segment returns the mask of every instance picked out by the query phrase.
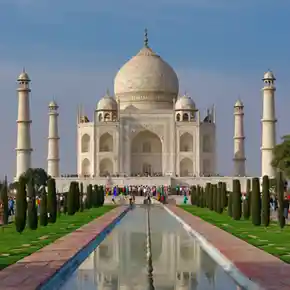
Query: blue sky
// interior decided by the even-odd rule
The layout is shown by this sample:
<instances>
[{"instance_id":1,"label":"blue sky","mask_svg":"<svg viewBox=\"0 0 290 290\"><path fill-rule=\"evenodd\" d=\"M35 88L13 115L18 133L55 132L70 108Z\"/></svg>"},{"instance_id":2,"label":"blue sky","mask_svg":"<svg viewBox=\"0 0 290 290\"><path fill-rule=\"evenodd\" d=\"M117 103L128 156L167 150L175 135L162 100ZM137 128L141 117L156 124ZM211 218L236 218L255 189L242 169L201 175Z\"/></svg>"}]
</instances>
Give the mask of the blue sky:
<instances>
[{"instance_id":1,"label":"blue sky","mask_svg":"<svg viewBox=\"0 0 290 290\"><path fill-rule=\"evenodd\" d=\"M76 171L76 128L75 124L77 104L82 103L89 117L93 115L93 108L108 87L112 92L114 77L119 68L143 46L143 28L149 28L149 45L174 67L179 76L181 94L185 91L193 98L203 113L209 105L214 103L217 109L218 155L218 165L220 174L231 174L233 167L233 106L237 98L241 97L245 106L245 123L247 166L247 172L257 176L260 172L261 119L262 99L260 90L263 85L261 78L267 69L273 70L277 79L276 110L278 120L277 127L277 141L283 134L290 133L290 96L290 62L289 53L290 1L248 0L157 0L137 1L129 0L115 1L111 0L101 1L85 0L81 1L31 0L0 0L0 89L2 104L0 130L2 137L0 148L0 177L5 175L14 176L15 170L16 127L17 109L16 80L24 65L32 80L31 112L32 122L33 167L46 167L48 119L47 112L47 104L54 97L60 105L61 172L66 173Z\"/></svg>"}]
</instances>

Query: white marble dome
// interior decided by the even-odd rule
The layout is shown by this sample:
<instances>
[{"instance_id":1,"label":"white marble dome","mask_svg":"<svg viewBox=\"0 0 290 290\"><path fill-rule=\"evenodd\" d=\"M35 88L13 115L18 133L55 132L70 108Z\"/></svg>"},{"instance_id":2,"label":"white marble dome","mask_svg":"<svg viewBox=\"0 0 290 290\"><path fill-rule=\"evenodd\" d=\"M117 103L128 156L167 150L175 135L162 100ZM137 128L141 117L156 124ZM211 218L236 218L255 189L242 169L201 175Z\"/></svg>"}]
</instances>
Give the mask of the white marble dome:
<instances>
[{"instance_id":1,"label":"white marble dome","mask_svg":"<svg viewBox=\"0 0 290 290\"><path fill-rule=\"evenodd\" d=\"M23 70L23 72L19 75L17 80L20 81L30 81L29 75L25 72L25 70Z\"/></svg>"},{"instance_id":2,"label":"white marble dome","mask_svg":"<svg viewBox=\"0 0 290 290\"><path fill-rule=\"evenodd\" d=\"M108 93L101 99L100 100L97 105L97 110L101 111L105 110L106 111L116 111L118 109L118 105L115 99L116 98L111 97Z\"/></svg>"},{"instance_id":3,"label":"white marble dome","mask_svg":"<svg viewBox=\"0 0 290 290\"><path fill-rule=\"evenodd\" d=\"M244 106L242 101L239 99L238 99L235 104L234 107L243 107Z\"/></svg>"},{"instance_id":4,"label":"white marble dome","mask_svg":"<svg viewBox=\"0 0 290 290\"><path fill-rule=\"evenodd\" d=\"M179 89L179 83L177 75L170 65L166 62L149 47L146 44L139 52L137 55L132 58L120 69L115 78L114 87L115 96L120 99L120 103L123 108L127 106L132 105L138 108L172 108L173 104L173 99L176 99Z\"/></svg>"},{"instance_id":5,"label":"white marble dome","mask_svg":"<svg viewBox=\"0 0 290 290\"><path fill-rule=\"evenodd\" d=\"M275 80L275 77L272 71L267 71L264 75L263 80Z\"/></svg>"},{"instance_id":6,"label":"white marble dome","mask_svg":"<svg viewBox=\"0 0 290 290\"><path fill-rule=\"evenodd\" d=\"M188 95L185 95L181 97L176 101L175 108L176 111L183 110L195 110L196 106L194 102Z\"/></svg>"}]
</instances>

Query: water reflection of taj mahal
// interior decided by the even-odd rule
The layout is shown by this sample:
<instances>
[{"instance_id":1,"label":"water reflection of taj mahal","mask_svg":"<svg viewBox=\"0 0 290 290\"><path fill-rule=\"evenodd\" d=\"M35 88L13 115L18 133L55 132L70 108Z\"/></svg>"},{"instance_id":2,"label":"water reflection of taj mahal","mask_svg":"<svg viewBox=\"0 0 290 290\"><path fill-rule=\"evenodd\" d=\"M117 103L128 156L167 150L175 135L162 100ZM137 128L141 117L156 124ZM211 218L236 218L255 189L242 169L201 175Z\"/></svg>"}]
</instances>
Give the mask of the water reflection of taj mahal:
<instances>
[{"instance_id":1,"label":"water reflection of taj mahal","mask_svg":"<svg viewBox=\"0 0 290 290\"><path fill-rule=\"evenodd\" d=\"M109 236L83 264L78 271L78 279L79 283L86 282L91 279L92 284L98 285L98 289L120 289L124 290L135 289L144 289L147 270L146 265L146 257L145 248L146 234L141 232L123 232L116 232ZM174 233L152 233L152 250L154 273L154 281L155 289L173 290L176 289L196 289L197 285L197 276L201 268L203 272L208 272L209 279L214 280L214 273L215 269L211 267L213 263L209 262L210 258L201 250L197 243L193 242L184 232L184 237L178 236ZM140 265L144 265L141 271ZM203 268L205 264L208 269Z\"/></svg>"}]
</instances>

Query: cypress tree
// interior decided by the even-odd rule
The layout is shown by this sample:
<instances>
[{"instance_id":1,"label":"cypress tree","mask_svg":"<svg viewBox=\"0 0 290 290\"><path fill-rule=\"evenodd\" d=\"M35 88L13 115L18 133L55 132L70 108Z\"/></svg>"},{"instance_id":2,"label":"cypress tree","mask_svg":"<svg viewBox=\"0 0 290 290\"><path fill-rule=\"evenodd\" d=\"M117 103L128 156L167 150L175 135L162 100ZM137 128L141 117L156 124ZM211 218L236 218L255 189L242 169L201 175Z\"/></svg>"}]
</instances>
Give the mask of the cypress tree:
<instances>
[{"instance_id":1,"label":"cypress tree","mask_svg":"<svg viewBox=\"0 0 290 290\"><path fill-rule=\"evenodd\" d=\"M252 181L252 185L251 204L251 208L252 224L256 226L260 226L261 224L261 203L260 186L259 179L257 178L253 178Z\"/></svg>"},{"instance_id":2,"label":"cypress tree","mask_svg":"<svg viewBox=\"0 0 290 290\"><path fill-rule=\"evenodd\" d=\"M213 210L217 212L217 188L216 184L213 184L212 187L213 203Z\"/></svg>"},{"instance_id":3,"label":"cypress tree","mask_svg":"<svg viewBox=\"0 0 290 290\"><path fill-rule=\"evenodd\" d=\"M248 220L250 218L251 206L250 208L251 200L251 181L252 180L248 179L247 180L246 196L245 199L243 201L243 216L245 220Z\"/></svg>"},{"instance_id":4,"label":"cypress tree","mask_svg":"<svg viewBox=\"0 0 290 290\"><path fill-rule=\"evenodd\" d=\"M227 194L228 203L227 208L228 212L228 216L233 217L233 207L232 196L232 192L228 191Z\"/></svg>"},{"instance_id":5,"label":"cypress tree","mask_svg":"<svg viewBox=\"0 0 290 290\"><path fill-rule=\"evenodd\" d=\"M37 229L38 219L36 204L35 187L33 178L30 178L28 182L27 193L29 199L28 202L28 206L27 210L28 214L28 225L31 230L35 230Z\"/></svg>"},{"instance_id":6,"label":"cypress tree","mask_svg":"<svg viewBox=\"0 0 290 290\"><path fill-rule=\"evenodd\" d=\"M224 209L227 208L228 204L228 196L227 187L227 183L223 182L222 184L223 188L223 194L224 206L223 204Z\"/></svg>"},{"instance_id":7,"label":"cypress tree","mask_svg":"<svg viewBox=\"0 0 290 290\"><path fill-rule=\"evenodd\" d=\"M67 212L67 208L68 204L67 205L68 196L68 192L64 192L66 193L63 193L63 199L64 197L63 204L63 212L66 216Z\"/></svg>"},{"instance_id":8,"label":"cypress tree","mask_svg":"<svg viewBox=\"0 0 290 290\"><path fill-rule=\"evenodd\" d=\"M242 200L241 187L240 182L238 179L234 179L233 182L233 193L232 197L233 205L233 216L232 216L234 220L239 220L241 219L242 209L242 203L241 205Z\"/></svg>"},{"instance_id":9,"label":"cypress tree","mask_svg":"<svg viewBox=\"0 0 290 290\"><path fill-rule=\"evenodd\" d=\"M40 225L43 226L47 226L48 222L48 218L47 205L47 194L45 189L43 189L42 192L41 196L40 209Z\"/></svg>"},{"instance_id":10,"label":"cypress tree","mask_svg":"<svg viewBox=\"0 0 290 290\"><path fill-rule=\"evenodd\" d=\"M217 186L216 184L216 190L217 198L216 202L217 202L216 208L216 212L221 214L222 212L222 208L221 203L222 199L221 195L222 197L221 187L219 183Z\"/></svg>"},{"instance_id":11,"label":"cypress tree","mask_svg":"<svg viewBox=\"0 0 290 290\"><path fill-rule=\"evenodd\" d=\"M219 214L223 213L224 197L223 188L224 190L223 184L221 181L218 185L218 190L217 188L218 192L218 213L221 213Z\"/></svg>"},{"instance_id":12,"label":"cypress tree","mask_svg":"<svg viewBox=\"0 0 290 290\"><path fill-rule=\"evenodd\" d=\"M104 186L101 186L101 191L100 189L101 194L100 199L100 206L103 206L105 202L105 193Z\"/></svg>"},{"instance_id":13,"label":"cypress tree","mask_svg":"<svg viewBox=\"0 0 290 290\"><path fill-rule=\"evenodd\" d=\"M196 187L196 206L200 207L200 187L198 184Z\"/></svg>"},{"instance_id":14,"label":"cypress tree","mask_svg":"<svg viewBox=\"0 0 290 290\"><path fill-rule=\"evenodd\" d=\"M213 205L213 184L210 184L209 189L209 208L212 212L214 208Z\"/></svg>"},{"instance_id":15,"label":"cypress tree","mask_svg":"<svg viewBox=\"0 0 290 290\"><path fill-rule=\"evenodd\" d=\"M88 209L92 208L92 203L93 189L91 184L90 183L87 187L87 196L86 201L87 207Z\"/></svg>"},{"instance_id":16,"label":"cypress tree","mask_svg":"<svg viewBox=\"0 0 290 290\"><path fill-rule=\"evenodd\" d=\"M278 205L279 203L278 212L278 220L280 228L283 229L285 225L285 220L283 204L284 200L284 182L282 172L278 172L277 174L276 185L276 189L278 197Z\"/></svg>"},{"instance_id":17,"label":"cypress tree","mask_svg":"<svg viewBox=\"0 0 290 290\"><path fill-rule=\"evenodd\" d=\"M190 191L190 197L191 205L194 205L194 199L193 186L191 186Z\"/></svg>"},{"instance_id":18,"label":"cypress tree","mask_svg":"<svg viewBox=\"0 0 290 290\"><path fill-rule=\"evenodd\" d=\"M67 197L67 211L68 215L74 215L76 211L75 196L76 198L76 186L75 182L71 182L70 185L69 191Z\"/></svg>"},{"instance_id":19,"label":"cypress tree","mask_svg":"<svg viewBox=\"0 0 290 290\"><path fill-rule=\"evenodd\" d=\"M262 191L262 224L266 227L268 227L270 222L270 199L269 184L269 180L268 176L263 176Z\"/></svg>"},{"instance_id":20,"label":"cypress tree","mask_svg":"<svg viewBox=\"0 0 290 290\"><path fill-rule=\"evenodd\" d=\"M26 181L24 177L20 177L17 185L18 185L16 196L16 207L15 224L17 232L22 233L25 228L26 224L27 208L27 200L26 185Z\"/></svg>"},{"instance_id":21,"label":"cypress tree","mask_svg":"<svg viewBox=\"0 0 290 290\"><path fill-rule=\"evenodd\" d=\"M50 223L55 223L57 218L57 201L56 190L56 186L55 179L50 178L47 182L47 204L49 218L48 221Z\"/></svg>"},{"instance_id":22,"label":"cypress tree","mask_svg":"<svg viewBox=\"0 0 290 290\"><path fill-rule=\"evenodd\" d=\"M206 183L205 192L206 207L209 208L209 204L210 204L209 198L210 194L209 193L210 187L210 183Z\"/></svg>"},{"instance_id":23,"label":"cypress tree","mask_svg":"<svg viewBox=\"0 0 290 290\"><path fill-rule=\"evenodd\" d=\"M84 204L83 199L84 195L83 188L83 183L80 183L80 202L79 200L80 204L80 208L79 211L82 212L84 211Z\"/></svg>"},{"instance_id":24,"label":"cypress tree","mask_svg":"<svg viewBox=\"0 0 290 290\"><path fill-rule=\"evenodd\" d=\"M61 201L60 198L61 196L58 192L57 194L57 217L60 217L61 215Z\"/></svg>"},{"instance_id":25,"label":"cypress tree","mask_svg":"<svg viewBox=\"0 0 290 290\"><path fill-rule=\"evenodd\" d=\"M3 224L6 225L8 224L9 219L9 215L8 198L8 189L7 178L5 175L5 180L3 185L1 189L1 199L3 206Z\"/></svg>"},{"instance_id":26,"label":"cypress tree","mask_svg":"<svg viewBox=\"0 0 290 290\"><path fill-rule=\"evenodd\" d=\"M93 208L98 207L98 194L99 188L98 190L98 185L94 185L93 191L92 202L92 206L95 207Z\"/></svg>"},{"instance_id":27,"label":"cypress tree","mask_svg":"<svg viewBox=\"0 0 290 290\"><path fill-rule=\"evenodd\" d=\"M200 194L201 198L200 207L203 208L205 207L205 194L204 189L202 186L200 189Z\"/></svg>"}]
</instances>

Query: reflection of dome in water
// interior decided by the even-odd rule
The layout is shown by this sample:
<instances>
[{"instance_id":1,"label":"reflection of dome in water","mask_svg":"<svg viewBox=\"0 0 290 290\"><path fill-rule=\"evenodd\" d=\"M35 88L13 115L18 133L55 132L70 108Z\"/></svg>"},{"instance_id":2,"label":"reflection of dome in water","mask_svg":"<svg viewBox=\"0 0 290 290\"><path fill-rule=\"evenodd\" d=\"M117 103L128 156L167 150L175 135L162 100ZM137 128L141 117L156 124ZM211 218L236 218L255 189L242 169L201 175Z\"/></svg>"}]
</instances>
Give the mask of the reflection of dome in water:
<instances>
[{"instance_id":1,"label":"reflection of dome in water","mask_svg":"<svg viewBox=\"0 0 290 290\"><path fill-rule=\"evenodd\" d=\"M175 72L170 65L166 62L149 47L148 44L147 32L145 32L145 42L144 46L137 55L132 58L126 63L123 66L116 75L114 83L114 88L115 94L120 100L121 107L124 109L132 104L139 109L160 108L172 108L173 100L178 96L179 84L177 76Z\"/></svg>"}]
</instances>

